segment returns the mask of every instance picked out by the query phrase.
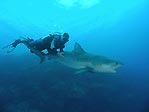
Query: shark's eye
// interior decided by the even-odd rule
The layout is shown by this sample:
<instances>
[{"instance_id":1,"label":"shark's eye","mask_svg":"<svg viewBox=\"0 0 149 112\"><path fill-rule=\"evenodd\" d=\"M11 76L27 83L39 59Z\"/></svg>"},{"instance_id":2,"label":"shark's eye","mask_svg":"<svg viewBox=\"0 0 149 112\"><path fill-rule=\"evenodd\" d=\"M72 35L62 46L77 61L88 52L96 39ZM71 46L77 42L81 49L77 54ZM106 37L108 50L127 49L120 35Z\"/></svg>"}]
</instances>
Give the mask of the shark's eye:
<instances>
[{"instance_id":1,"label":"shark's eye","mask_svg":"<svg viewBox=\"0 0 149 112\"><path fill-rule=\"evenodd\" d=\"M113 65L117 65L119 63L115 62L114 61Z\"/></svg>"},{"instance_id":2,"label":"shark's eye","mask_svg":"<svg viewBox=\"0 0 149 112\"><path fill-rule=\"evenodd\" d=\"M113 64L117 65L120 63L116 62Z\"/></svg>"}]
</instances>

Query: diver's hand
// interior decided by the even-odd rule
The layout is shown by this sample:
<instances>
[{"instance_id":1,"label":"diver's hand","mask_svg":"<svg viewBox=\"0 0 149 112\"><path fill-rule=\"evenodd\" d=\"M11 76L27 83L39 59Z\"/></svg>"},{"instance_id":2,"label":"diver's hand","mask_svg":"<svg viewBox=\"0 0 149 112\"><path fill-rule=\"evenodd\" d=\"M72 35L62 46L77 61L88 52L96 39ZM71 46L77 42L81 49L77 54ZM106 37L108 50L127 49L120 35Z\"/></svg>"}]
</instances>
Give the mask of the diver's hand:
<instances>
[{"instance_id":1,"label":"diver's hand","mask_svg":"<svg viewBox=\"0 0 149 112\"><path fill-rule=\"evenodd\" d=\"M64 55L64 52L59 52L59 54Z\"/></svg>"},{"instance_id":2,"label":"diver's hand","mask_svg":"<svg viewBox=\"0 0 149 112\"><path fill-rule=\"evenodd\" d=\"M64 58L64 52L57 52L58 57L63 58Z\"/></svg>"}]
</instances>

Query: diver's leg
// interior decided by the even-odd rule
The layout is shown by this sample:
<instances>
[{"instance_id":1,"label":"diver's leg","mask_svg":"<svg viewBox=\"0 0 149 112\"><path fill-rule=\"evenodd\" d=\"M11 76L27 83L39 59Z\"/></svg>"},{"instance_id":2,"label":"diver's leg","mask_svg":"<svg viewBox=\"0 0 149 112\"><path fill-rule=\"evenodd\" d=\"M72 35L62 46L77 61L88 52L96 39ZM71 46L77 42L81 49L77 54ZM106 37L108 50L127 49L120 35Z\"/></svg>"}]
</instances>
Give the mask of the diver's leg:
<instances>
[{"instance_id":1,"label":"diver's leg","mask_svg":"<svg viewBox=\"0 0 149 112\"><path fill-rule=\"evenodd\" d=\"M19 44L23 42L19 39L18 39L16 40L12 43L13 48L14 47L15 47Z\"/></svg>"},{"instance_id":2,"label":"diver's leg","mask_svg":"<svg viewBox=\"0 0 149 112\"><path fill-rule=\"evenodd\" d=\"M9 53L13 51L14 51L14 50L18 44L22 43L23 42L19 39L16 40L12 43L2 48L2 49L6 50L7 53Z\"/></svg>"},{"instance_id":3,"label":"diver's leg","mask_svg":"<svg viewBox=\"0 0 149 112\"><path fill-rule=\"evenodd\" d=\"M22 43L28 45L29 47L29 42L33 41L33 39L28 38L20 37L20 39L15 40L15 41L8 45L2 48L4 51L5 49L7 53L9 53L13 51L14 51L14 50L17 46L18 45Z\"/></svg>"}]
</instances>

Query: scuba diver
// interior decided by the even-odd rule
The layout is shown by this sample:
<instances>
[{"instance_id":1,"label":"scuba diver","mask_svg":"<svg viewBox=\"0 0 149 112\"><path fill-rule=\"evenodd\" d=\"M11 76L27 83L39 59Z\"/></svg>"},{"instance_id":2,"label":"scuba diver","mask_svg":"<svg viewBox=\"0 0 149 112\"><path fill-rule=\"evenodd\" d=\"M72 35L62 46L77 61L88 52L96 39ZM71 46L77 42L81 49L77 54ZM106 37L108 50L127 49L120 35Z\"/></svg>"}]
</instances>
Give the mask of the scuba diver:
<instances>
[{"instance_id":1,"label":"scuba diver","mask_svg":"<svg viewBox=\"0 0 149 112\"><path fill-rule=\"evenodd\" d=\"M46 55L49 54L53 54L55 55L60 52L61 53L63 54L64 50L63 49L65 48L65 44L69 41L69 34L67 33L63 33L63 35L62 35L58 32L57 32L53 34L48 34L50 35L42 39L35 40L28 38L22 38L21 36L21 39L18 39L16 40L12 43L11 44L4 47L3 48L3 49L7 49L7 53L9 53L13 51L17 46L18 45L22 43L35 49L41 52ZM46 54L43 52L42 51L46 49L49 52ZM30 48L31 53L35 53L31 50ZM59 52L58 50L59 48Z\"/></svg>"}]
</instances>

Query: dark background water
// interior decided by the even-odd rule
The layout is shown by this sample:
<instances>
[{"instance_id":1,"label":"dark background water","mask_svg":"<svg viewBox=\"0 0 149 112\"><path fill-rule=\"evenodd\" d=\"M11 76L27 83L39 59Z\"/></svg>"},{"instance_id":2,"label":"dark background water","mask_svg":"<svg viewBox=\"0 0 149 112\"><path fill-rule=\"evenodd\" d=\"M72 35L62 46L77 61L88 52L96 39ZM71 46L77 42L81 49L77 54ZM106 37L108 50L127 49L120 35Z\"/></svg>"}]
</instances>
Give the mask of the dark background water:
<instances>
[{"instance_id":1,"label":"dark background water","mask_svg":"<svg viewBox=\"0 0 149 112\"><path fill-rule=\"evenodd\" d=\"M148 46L149 48L148 17L147 13L148 11L146 0L120 0L122 1L114 0L107 0L101 1L91 0L92 2L87 5L87 1L83 2L79 1L74 2L72 1L67 3L65 0L38 1L32 0L18 1L20 0L2 0L0 6L0 35L1 39L0 44L0 48L8 44L20 36L38 38L42 37L52 32L57 31L68 32L71 38L65 50L72 50L75 42L79 42L86 51L92 53L106 56L113 59L118 60L124 63L124 66L119 69L116 74L90 73L85 73L76 75L74 74L75 70L56 63L46 62L42 64L39 64L39 59L28 51L24 46L19 46L13 53L8 54L1 50L0 55L0 112L149 112L149 68L148 64L149 60L149 55Z\"/></svg>"},{"instance_id":2,"label":"dark background water","mask_svg":"<svg viewBox=\"0 0 149 112\"><path fill-rule=\"evenodd\" d=\"M1 71L0 86L0 111L3 112L50 112L48 111L57 112L82 112L84 111L89 112L93 111L94 112L100 112L98 111L107 112L140 112L148 112L149 99L148 95L149 93L148 89L149 87L147 78L145 78L145 72L139 73L130 69L125 67L116 74L105 74L85 73L77 75L73 74L74 70L68 68L58 64L54 63L49 64L48 62L41 65L39 65L37 61L33 58L25 58L29 55L24 55L16 57L12 56L5 56L1 57L2 61Z\"/></svg>"}]
</instances>

